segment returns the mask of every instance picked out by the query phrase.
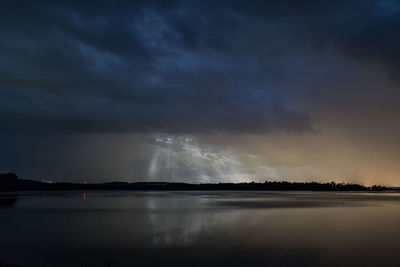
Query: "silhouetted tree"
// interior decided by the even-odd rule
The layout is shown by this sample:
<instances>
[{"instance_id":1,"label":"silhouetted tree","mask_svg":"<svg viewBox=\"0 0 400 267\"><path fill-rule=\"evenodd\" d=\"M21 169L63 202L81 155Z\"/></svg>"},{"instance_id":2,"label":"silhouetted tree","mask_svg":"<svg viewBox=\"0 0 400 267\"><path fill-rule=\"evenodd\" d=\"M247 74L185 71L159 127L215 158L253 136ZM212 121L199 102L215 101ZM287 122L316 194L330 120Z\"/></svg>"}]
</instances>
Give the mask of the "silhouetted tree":
<instances>
[{"instance_id":1,"label":"silhouetted tree","mask_svg":"<svg viewBox=\"0 0 400 267\"><path fill-rule=\"evenodd\" d=\"M218 190L258 191L287 191L291 190L298 191L377 191L388 190L388 188L381 186L366 187L358 184L338 183L333 182L325 183L310 182L266 181L263 183L250 182L246 183L191 184L185 183L151 182L139 182L133 183L115 182L96 184L57 183L44 183L37 181L25 180L21 180L13 173L7 173L5 174L0 174L0 191L35 190L43 190L47 191L62 190L150 190L173 191L188 190L195 191Z\"/></svg>"},{"instance_id":2,"label":"silhouetted tree","mask_svg":"<svg viewBox=\"0 0 400 267\"><path fill-rule=\"evenodd\" d=\"M7 191L14 190L18 189L19 184L19 180L17 175L14 173L4 173L0 174L0 191Z\"/></svg>"}]
</instances>

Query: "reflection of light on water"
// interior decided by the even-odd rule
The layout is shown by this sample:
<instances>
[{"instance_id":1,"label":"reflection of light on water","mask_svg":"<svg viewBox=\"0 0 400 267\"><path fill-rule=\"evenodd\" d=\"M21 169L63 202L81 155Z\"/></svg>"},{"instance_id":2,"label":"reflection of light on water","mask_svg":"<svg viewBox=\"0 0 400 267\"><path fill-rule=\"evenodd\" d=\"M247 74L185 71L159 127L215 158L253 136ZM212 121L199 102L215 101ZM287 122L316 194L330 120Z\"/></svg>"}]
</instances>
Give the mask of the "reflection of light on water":
<instances>
[{"instance_id":1,"label":"reflection of light on water","mask_svg":"<svg viewBox=\"0 0 400 267\"><path fill-rule=\"evenodd\" d=\"M187 179L188 182L201 182L232 181L244 181L246 177L243 176L241 164L230 150L224 150L215 145L203 144L199 144L193 135L184 135L180 136L166 135L158 135L154 137L154 151L148 167L148 178L154 180L166 179L172 181L178 180L181 181Z\"/></svg>"},{"instance_id":2,"label":"reflection of light on water","mask_svg":"<svg viewBox=\"0 0 400 267\"><path fill-rule=\"evenodd\" d=\"M227 212L221 213L221 211L211 212L201 212L201 209L209 204L209 200L205 199L201 197L193 196L181 198L172 196L167 199L154 197L146 198L146 206L152 230L152 235L151 240L152 244L157 246L182 245L186 245L196 243L200 237L208 234L212 234L219 231L218 227L224 227L233 221L237 221L241 214L240 212ZM192 212L194 208L197 208L196 212Z\"/></svg>"},{"instance_id":3,"label":"reflection of light on water","mask_svg":"<svg viewBox=\"0 0 400 267\"><path fill-rule=\"evenodd\" d=\"M86 195L87 194L83 193L83 200L86 200Z\"/></svg>"}]
</instances>

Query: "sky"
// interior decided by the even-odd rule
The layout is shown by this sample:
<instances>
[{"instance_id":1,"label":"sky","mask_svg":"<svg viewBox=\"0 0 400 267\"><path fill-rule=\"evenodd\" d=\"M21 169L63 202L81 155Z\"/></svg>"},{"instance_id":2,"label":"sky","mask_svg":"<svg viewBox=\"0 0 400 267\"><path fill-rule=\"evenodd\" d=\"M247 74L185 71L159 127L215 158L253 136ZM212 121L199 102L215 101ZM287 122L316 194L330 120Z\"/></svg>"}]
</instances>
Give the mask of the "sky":
<instances>
[{"instance_id":1,"label":"sky","mask_svg":"<svg viewBox=\"0 0 400 267\"><path fill-rule=\"evenodd\" d=\"M400 0L346 0L214 1L152 1L18 1L4 0L0 6L0 172L14 172L24 178L48 181L88 182L125 181L175 181L195 183L282 180L294 181L349 182L400 186L400 89Z\"/></svg>"}]
</instances>

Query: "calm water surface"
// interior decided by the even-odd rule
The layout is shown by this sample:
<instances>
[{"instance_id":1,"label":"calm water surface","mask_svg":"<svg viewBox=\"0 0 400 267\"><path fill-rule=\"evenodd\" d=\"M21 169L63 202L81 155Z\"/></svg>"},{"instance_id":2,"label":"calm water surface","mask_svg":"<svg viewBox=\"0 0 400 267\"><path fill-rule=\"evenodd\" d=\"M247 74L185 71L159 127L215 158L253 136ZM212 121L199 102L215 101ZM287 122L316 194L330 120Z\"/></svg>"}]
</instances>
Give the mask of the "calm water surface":
<instances>
[{"instance_id":1,"label":"calm water surface","mask_svg":"<svg viewBox=\"0 0 400 267\"><path fill-rule=\"evenodd\" d=\"M400 193L376 193L262 192L92 192L76 192L0 194L0 261L18 266L267 266L400 266Z\"/></svg>"}]
</instances>

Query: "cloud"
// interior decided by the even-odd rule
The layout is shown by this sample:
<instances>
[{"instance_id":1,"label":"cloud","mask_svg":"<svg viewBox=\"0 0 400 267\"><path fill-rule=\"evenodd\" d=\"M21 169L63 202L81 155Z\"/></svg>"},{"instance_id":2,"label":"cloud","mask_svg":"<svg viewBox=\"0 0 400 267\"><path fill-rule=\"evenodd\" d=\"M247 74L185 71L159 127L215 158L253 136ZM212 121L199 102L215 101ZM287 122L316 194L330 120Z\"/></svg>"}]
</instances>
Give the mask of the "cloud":
<instances>
[{"instance_id":1,"label":"cloud","mask_svg":"<svg viewBox=\"0 0 400 267\"><path fill-rule=\"evenodd\" d=\"M232 32L227 32L226 36L218 36L221 29L241 22L233 17L226 23L214 14L208 18L190 20L190 14L196 11L181 3L166 5L152 2L115 5L105 1L93 10L86 6L74 3L42 2L25 9L20 9L21 3L8 3L5 7L9 13L2 18L3 28L0 57L5 64L0 67L1 113L2 133L128 132L158 132L185 133L218 131L237 132L263 132L272 130L295 131L311 131L310 117L300 111L287 106L273 82L269 80L270 72L280 68L268 63L259 62L258 51L245 50L247 41L237 39ZM208 20L222 28L213 29ZM239 34L244 33L245 29L241 29Z\"/></svg>"},{"instance_id":2,"label":"cloud","mask_svg":"<svg viewBox=\"0 0 400 267\"><path fill-rule=\"evenodd\" d=\"M396 0L306 1L283 0L279 1L104 1L94 3L74 1L4 1L0 10L0 121L1 170L20 171L21 175L67 178L85 175L102 179L113 176L142 180L151 176L173 177L190 177L206 180L216 176L238 173L257 175L260 179L266 175L278 180L282 177L351 176L364 181L367 175L370 180L382 173L391 184L398 176L397 158L399 126L395 119L400 116L398 82L400 55L399 51L400 5ZM190 135L197 140L193 151L186 149L183 140ZM174 145L164 142L153 142L156 135L173 138ZM167 166L168 153L175 153L175 169ZM200 158L196 161L189 161L192 152ZM226 163L215 163L212 159L214 155ZM65 162L72 162L73 167L64 166ZM202 161L204 166L200 168L197 164Z\"/></svg>"},{"instance_id":3,"label":"cloud","mask_svg":"<svg viewBox=\"0 0 400 267\"><path fill-rule=\"evenodd\" d=\"M308 45L316 49L336 48L351 58L372 64L382 65L390 74L398 73L400 65L400 54L397 48L400 43L400 38L397 33L400 28L400 0L370 0L364 1L360 0L346 1L322 1L312 0L299 2L290 0L274 2L259 1L232 1L232 6L235 11L249 18L256 17L270 23L279 23L284 29L283 35L288 34L292 36L292 41L297 45Z\"/></svg>"},{"instance_id":4,"label":"cloud","mask_svg":"<svg viewBox=\"0 0 400 267\"><path fill-rule=\"evenodd\" d=\"M290 103L296 100L288 95L280 83L296 75L293 65L298 58L311 56L323 49L335 49L352 58L381 65L393 74L398 72L400 57L397 48L400 42L398 35L400 10L398 1L306 1L300 5L297 1L281 1L277 3L261 1L229 1L194 3L179 1L140 1L115 3L100 0L96 5L71 1L40 1L33 5L23 2L5 2L1 19L0 59L4 63L0 67L1 133L86 132L167 132L173 133L224 132L255 133L275 131L315 131L310 115Z\"/></svg>"}]
</instances>

